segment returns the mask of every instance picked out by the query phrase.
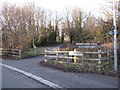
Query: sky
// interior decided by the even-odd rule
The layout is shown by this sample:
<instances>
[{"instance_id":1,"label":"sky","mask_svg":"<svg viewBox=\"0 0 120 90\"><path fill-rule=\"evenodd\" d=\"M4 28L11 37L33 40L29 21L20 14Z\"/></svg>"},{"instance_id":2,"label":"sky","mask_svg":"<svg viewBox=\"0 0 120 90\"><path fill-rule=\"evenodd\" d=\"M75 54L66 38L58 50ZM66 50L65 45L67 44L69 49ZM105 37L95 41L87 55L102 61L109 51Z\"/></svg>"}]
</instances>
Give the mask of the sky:
<instances>
[{"instance_id":1,"label":"sky","mask_svg":"<svg viewBox=\"0 0 120 90\"><path fill-rule=\"evenodd\" d=\"M74 8L78 7L83 8L81 9L87 12L91 11L93 14L100 15L98 14L99 12L101 7L105 5L106 1L107 0L0 0L1 5L3 1L4 2L7 2L12 4L23 5L28 2L34 2L36 6L37 5L39 7L43 7L41 8L52 10L53 12L55 11L60 12L62 12L67 8L71 9Z\"/></svg>"}]
</instances>

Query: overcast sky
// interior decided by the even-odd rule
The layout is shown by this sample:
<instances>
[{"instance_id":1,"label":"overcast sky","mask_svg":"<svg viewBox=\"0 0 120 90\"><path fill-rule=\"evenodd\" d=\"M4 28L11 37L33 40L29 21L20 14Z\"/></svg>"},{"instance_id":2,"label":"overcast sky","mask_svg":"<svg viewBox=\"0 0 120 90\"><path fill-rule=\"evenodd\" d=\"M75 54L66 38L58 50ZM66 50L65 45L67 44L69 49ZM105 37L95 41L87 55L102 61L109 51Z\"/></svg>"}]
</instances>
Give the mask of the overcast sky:
<instances>
[{"instance_id":1,"label":"overcast sky","mask_svg":"<svg viewBox=\"0 0 120 90\"><path fill-rule=\"evenodd\" d=\"M64 8L70 8L79 7L83 9L83 10L88 12L89 11L90 11L94 14L98 13L101 7L105 5L106 4L106 0L0 0L1 4L3 3L1 2L6 2L19 5L22 5L28 2L34 2L36 6L37 5L39 7L43 7L43 8L52 10L53 11L62 12L66 9Z\"/></svg>"}]
</instances>

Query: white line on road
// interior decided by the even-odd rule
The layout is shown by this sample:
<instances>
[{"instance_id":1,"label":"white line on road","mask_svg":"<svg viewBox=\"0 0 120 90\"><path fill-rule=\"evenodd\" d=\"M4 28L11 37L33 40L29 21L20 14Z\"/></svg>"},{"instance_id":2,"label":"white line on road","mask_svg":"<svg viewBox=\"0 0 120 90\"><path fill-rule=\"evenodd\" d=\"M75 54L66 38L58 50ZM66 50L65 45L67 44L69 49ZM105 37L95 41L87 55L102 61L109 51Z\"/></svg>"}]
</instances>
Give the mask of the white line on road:
<instances>
[{"instance_id":1,"label":"white line on road","mask_svg":"<svg viewBox=\"0 0 120 90\"><path fill-rule=\"evenodd\" d=\"M50 87L55 89L62 88L62 87L49 81L37 76L27 72L14 67L11 67L11 66L0 63L0 65L10 69L18 72L29 77L42 83Z\"/></svg>"}]
</instances>

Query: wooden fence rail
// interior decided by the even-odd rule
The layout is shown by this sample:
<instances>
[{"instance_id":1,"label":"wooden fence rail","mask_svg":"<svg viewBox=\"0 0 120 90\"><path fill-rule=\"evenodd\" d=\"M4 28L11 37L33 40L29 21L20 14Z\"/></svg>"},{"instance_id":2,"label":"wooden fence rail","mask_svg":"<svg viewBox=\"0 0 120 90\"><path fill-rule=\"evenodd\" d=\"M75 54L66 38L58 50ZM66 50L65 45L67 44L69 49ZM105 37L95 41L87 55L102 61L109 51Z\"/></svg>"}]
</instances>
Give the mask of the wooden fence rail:
<instances>
[{"instance_id":1,"label":"wooden fence rail","mask_svg":"<svg viewBox=\"0 0 120 90\"><path fill-rule=\"evenodd\" d=\"M100 63L101 65L101 62L109 59L113 57L114 56L110 56L112 55L110 54L114 52L111 50L101 50L99 47L97 51L96 50L95 52L93 48L93 51L78 51L77 49L79 48L74 48L74 51L62 51L58 49L46 49L45 52L45 60L53 59L58 60L61 58L64 58L68 60L73 59L75 63L79 58L82 62L83 63L85 61L97 61L99 65ZM93 55L98 56L96 58L92 58L88 57L86 59L86 56L87 54L93 56ZM95 48L98 47L94 45L96 45L100 45L95 43L91 44L88 43L85 45L93 45L95 46ZM78 44L80 45L84 45L85 44ZM87 49L89 47L90 48L92 47L90 46L90 47L88 46ZM83 47L85 48L87 47Z\"/></svg>"},{"instance_id":2,"label":"wooden fence rail","mask_svg":"<svg viewBox=\"0 0 120 90\"><path fill-rule=\"evenodd\" d=\"M46 60L50 59L54 59L59 60L59 58L73 59L74 59L74 62L76 62L76 59L90 60L94 61L98 61L100 64L101 62L100 61L109 60L107 59L114 57L109 55L111 54L109 53L113 52L109 50L109 51L94 52L84 52L73 50L75 51L59 51L55 50L57 51L49 50L45 50L45 58ZM85 58L85 54L97 54L98 56L98 58ZM102 57L102 54L107 54L106 57ZM72 54L69 53L73 52L72 53ZM81 57L83 58L78 58Z\"/></svg>"},{"instance_id":3,"label":"wooden fence rail","mask_svg":"<svg viewBox=\"0 0 120 90\"><path fill-rule=\"evenodd\" d=\"M4 57L7 58L11 58L20 59L21 57L21 50L19 49L8 49L0 48L0 57L1 55L4 59Z\"/></svg>"}]
</instances>

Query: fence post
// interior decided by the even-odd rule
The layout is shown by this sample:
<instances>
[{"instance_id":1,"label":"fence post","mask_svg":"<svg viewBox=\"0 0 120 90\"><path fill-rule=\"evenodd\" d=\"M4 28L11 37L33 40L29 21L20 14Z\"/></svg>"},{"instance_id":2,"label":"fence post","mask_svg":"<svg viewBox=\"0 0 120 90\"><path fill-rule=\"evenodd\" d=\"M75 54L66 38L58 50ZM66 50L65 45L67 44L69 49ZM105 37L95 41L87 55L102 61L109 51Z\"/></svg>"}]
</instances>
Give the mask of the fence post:
<instances>
[{"instance_id":1,"label":"fence post","mask_svg":"<svg viewBox=\"0 0 120 90\"><path fill-rule=\"evenodd\" d=\"M47 57L46 48L45 51L45 63L47 61Z\"/></svg>"},{"instance_id":2,"label":"fence post","mask_svg":"<svg viewBox=\"0 0 120 90\"><path fill-rule=\"evenodd\" d=\"M82 66L84 63L84 54L82 57Z\"/></svg>"},{"instance_id":3,"label":"fence post","mask_svg":"<svg viewBox=\"0 0 120 90\"><path fill-rule=\"evenodd\" d=\"M110 50L107 50L107 56L109 59L110 55Z\"/></svg>"},{"instance_id":4,"label":"fence post","mask_svg":"<svg viewBox=\"0 0 120 90\"><path fill-rule=\"evenodd\" d=\"M69 62L69 51L68 53L68 57L67 60L68 58L67 62Z\"/></svg>"},{"instance_id":5,"label":"fence post","mask_svg":"<svg viewBox=\"0 0 120 90\"><path fill-rule=\"evenodd\" d=\"M99 55L98 53L98 59L100 59L98 62L98 66L101 71L101 65L100 67L101 61L101 57L102 57L101 53L101 49L99 47L98 51Z\"/></svg>"},{"instance_id":6,"label":"fence post","mask_svg":"<svg viewBox=\"0 0 120 90\"><path fill-rule=\"evenodd\" d=\"M22 58L22 54L20 49L19 51L19 58L20 60Z\"/></svg>"},{"instance_id":7,"label":"fence post","mask_svg":"<svg viewBox=\"0 0 120 90\"><path fill-rule=\"evenodd\" d=\"M76 56L74 54L74 63L76 63ZM76 51L74 48L74 53Z\"/></svg>"},{"instance_id":8,"label":"fence post","mask_svg":"<svg viewBox=\"0 0 120 90\"><path fill-rule=\"evenodd\" d=\"M56 60L58 60L58 50L60 49L56 50Z\"/></svg>"},{"instance_id":9,"label":"fence post","mask_svg":"<svg viewBox=\"0 0 120 90\"><path fill-rule=\"evenodd\" d=\"M74 63L76 63L76 58L78 57L74 56Z\"/></svg>"},{"instance_id":10,"label":"fence post","mask_svg":"<svg viewBox=\"0 0 120 90\"><path fill-rule=\"evenodd\" d=\"M98 57L98 59L100 59L98 62L98 64L101 64L101 60L102 56L101 53L101 49L98 49L98 54L99 52Z\"/></svg>"},{"instance_id":11,"label":"fence post","mask_svg":"<svg viewBox=\"0 0 120 90\"><path fill-rule=\"evenodd\" d=\"M107 52L107 56L109 65L108 66L112 65L111 62L111 58L109 58L110 56L110 50L108 48Z\"/></svg>"}]
</instances>

